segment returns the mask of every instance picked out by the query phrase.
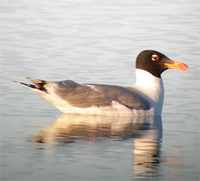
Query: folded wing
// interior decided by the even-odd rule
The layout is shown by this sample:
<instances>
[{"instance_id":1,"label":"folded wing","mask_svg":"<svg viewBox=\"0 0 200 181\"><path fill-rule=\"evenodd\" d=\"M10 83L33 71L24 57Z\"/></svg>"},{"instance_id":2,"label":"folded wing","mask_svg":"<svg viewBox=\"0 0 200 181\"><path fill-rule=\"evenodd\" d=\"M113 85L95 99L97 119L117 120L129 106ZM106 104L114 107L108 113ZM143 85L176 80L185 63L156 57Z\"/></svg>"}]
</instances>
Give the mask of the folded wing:
<instances>
[{"instance_id":1,"label":"folded wing","mask_svg":"<svg viewBox=\"0 0 200 181\"><path fill-rule=\"evenodd\" d=\"M82 108L86 108L94 106L101 107L112 106L112 101L116 101L121 104L131 109L141 110L146 110L150 109L150 103L144 98L136 92L127 88L119 86L110 85L90 84L79 84L73 81L69 80L62 81L58 82L48 82L41 80L29 78L28 79L36 85L35 88L33 84L28 86L34 89L38 89L51 95L52 96L56 96L61 99L65 101L72 106Z\"/></svg>"}]
</instances>

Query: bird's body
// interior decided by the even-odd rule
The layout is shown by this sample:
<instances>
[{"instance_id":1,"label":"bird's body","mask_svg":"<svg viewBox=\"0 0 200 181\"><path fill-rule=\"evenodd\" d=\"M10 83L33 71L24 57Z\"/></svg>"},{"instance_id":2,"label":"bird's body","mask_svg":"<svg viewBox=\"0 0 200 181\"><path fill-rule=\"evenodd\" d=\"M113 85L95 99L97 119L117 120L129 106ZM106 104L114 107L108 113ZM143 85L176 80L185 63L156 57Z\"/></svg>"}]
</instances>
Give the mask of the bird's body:
<instances>
[{"instance_id":1,"label":"bird's body","mask_svg":"<svg viewBox=\"0 0 200 181\"><path fill-rule=\"evenodd\" d=\"M30 84L20 83L31 88L31 89L39 94L64 113L71 114L110 115L120 115L127 116L132 115L136 116L141 115L153 116L157 115L161 115L164 97L164 91L163 82L161 77L161 73L165 70L169 68L174 68L188 71L188 67L182 63L174 62L168 58L164 55L156 51L151 50L147 50L140 53L137 58L136 63L136 82L133 86L127 87L112 85L90 84L79 84L73 81L69 80L62 81L58 82L49 82L37 79L28 78L34 84Z\"/></svg>"}]
</instances>

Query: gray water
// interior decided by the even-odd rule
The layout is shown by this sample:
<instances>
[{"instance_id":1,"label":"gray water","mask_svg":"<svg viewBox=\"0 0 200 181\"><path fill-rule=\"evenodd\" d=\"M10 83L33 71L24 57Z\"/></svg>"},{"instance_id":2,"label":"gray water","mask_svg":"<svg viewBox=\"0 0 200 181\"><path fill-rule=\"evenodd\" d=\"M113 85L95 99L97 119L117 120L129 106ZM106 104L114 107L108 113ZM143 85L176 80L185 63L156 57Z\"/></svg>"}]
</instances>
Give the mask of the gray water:
<instances>
[{"instance_id":1,"label":"gray water","mask_svg":"<svg viewBox=\"0 0 200 181\"><path fill-rule=\"evenodd\" d=\"M169 0L157 1L152 0L136 1L123 1L117 0L111 1L67 0L49 1L1 0L0 8L1 22L0 36L1 40L1 56L0 60L1 74L1 146L0 150L1 180L163 180L199 180L199 60L200 42L199 35L199 12L200 4L198 0L191 0L173 1ZM155 49L165 54L173 60L186 63L190 69L189 73L176 70L169 70L163 73L163 78L165 85L165 100L162 117L148 118L134 118L78 116L61 115L59 111L38 95L30 90L11 81L12 80L26 81L25 76L55 81L69 79L82 83L101 83L128 86L134 84L135 80L134 69L135 58L140 51L146 49Z\"/></svg>"}]
</instances>

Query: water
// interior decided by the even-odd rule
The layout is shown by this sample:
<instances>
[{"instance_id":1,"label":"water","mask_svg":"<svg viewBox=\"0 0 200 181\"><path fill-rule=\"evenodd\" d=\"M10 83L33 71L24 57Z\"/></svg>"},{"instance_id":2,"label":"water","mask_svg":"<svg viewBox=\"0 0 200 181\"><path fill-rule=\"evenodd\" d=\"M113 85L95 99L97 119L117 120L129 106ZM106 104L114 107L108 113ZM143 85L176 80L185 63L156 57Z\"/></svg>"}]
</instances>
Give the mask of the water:
<instances>
[{"instance_id":1,"label":"water","mask_svg":"<svg viewBox=\"0 0 200 181\"><path fill-rule=\"evenodd\" d=\"M130 1L71 1L67 0L51 1L1 0L1 85L1 180L152 180L199 180L199 49L199 1L195 0L189 1ZM125 86L131 85L135 82L134 65L135 58L140 51L146 49L155 49L165 54L173 60L186 63L190 67L190 72L183 72L176 70L168 70L163 75L165 86L165 101L162 116L154 119L102 117L59 116L61 113L38 95L24 87L14 83L10 80L26 81L24 77L33 77L48 80L59 80L70 79L83 83L98 83L115 84Z\"/></svg>"}]
</instances>

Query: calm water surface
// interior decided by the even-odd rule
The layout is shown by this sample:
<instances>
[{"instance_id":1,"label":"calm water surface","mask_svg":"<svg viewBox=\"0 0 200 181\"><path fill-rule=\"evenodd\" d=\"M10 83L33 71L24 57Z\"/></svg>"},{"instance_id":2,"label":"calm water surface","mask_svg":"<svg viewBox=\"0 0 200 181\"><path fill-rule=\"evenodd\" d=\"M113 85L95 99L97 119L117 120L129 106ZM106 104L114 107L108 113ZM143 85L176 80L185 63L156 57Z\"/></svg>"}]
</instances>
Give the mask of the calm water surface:
<instances>
[{"instance_id":1,"label":"calm water surface","mask_svg":"<svg viewBox=\"0 0 200 181\"><path fill-rule=\"evenodd\" d=\"M1 180L163 180L199 180L199 79L199 54L200 50L199 37L199 8L200 4L198 0L186 1L188 0L176 1L167 0L159 1L150 0L140 1L91 1L87 0L81 1L64 0L52 1L1 0L1 27L0 31L1 45L0 63L1 69L1 146L0 150ZM145 49L154 49L164 53L173 60L186 63L190 67L190 72L183 72L176 70L168 70L163 75L165 86L165 100L162 117L148 118L75 116L63 115L55 108L38 95L25 87L15 84L11 80L25 81L27 76L48 80L58 80L71 79L81 83L98 83L115 84L125 86L133 85L135 81L134 68L135 58L140 51Z\"/></svg>"}]
</instances>

